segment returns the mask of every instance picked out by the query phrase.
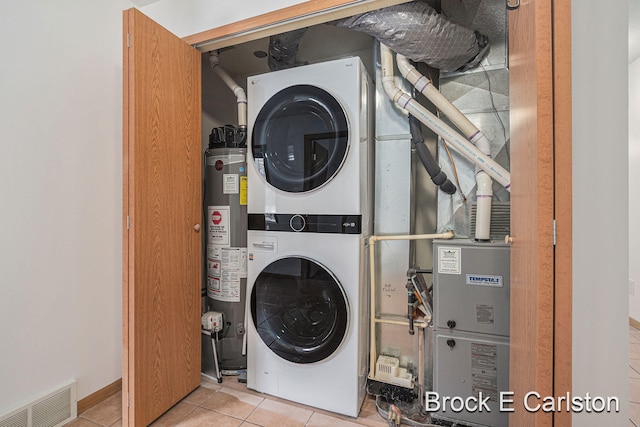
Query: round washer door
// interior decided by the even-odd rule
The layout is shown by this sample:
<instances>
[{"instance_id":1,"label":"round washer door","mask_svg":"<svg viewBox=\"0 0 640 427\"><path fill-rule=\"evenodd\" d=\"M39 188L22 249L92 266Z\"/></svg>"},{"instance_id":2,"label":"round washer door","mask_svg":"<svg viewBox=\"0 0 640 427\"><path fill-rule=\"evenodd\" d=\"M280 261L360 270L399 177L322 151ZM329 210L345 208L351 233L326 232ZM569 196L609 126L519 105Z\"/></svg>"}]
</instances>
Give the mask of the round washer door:
<instances>
[{"instance_id":1,"label":"round washer door","mask_svg":"<svg viewBox=\"0 0 640 427\"><path fill-rule=\"evenodd\" d=\"M289 361L302 364L318 362L332 355L341 344L346 334L348 326L348 304L341 286L335 277L323 266L309 259L300 257L287 257L275 261L266 267L256 278L251 295L251 312L254 325L262 341L277 355Z\"/></svg>"},{"instance_id":2,"label":"round washer door","mask_svg":"<svg viewBox=\"0 0 640 427\"><path fill-rule=\"evenodd\" d=\"M347 118L339 102L330 94L324 90L310 85L295 85L282 90L269 99L258 114L253 127L252 140L252 155L260 173L270 185L285 192L298 193L310 191L323 185L332 179L340 169L348 152L348 123Z\"/></svg>"}]
</instances>

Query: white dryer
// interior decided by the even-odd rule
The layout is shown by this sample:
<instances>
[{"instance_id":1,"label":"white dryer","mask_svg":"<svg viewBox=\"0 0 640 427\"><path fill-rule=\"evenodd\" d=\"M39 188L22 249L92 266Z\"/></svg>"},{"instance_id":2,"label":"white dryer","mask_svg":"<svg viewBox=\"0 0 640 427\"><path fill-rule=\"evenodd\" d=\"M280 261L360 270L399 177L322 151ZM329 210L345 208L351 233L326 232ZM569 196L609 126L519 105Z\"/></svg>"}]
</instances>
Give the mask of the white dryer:
<instances>
[{"instance_id":1,"label":"white dryer","mask_svg":"<svg viewBox=\"0 0 640 427\"><path fill-rule=\"evenodd\" d=\"M370 224L371 184L370 115L369 109L371 88L370 79L359 57L351 57L262 74L248 78L247 86L248 106L248 144L250 151L248 158L248 213L350 214L363 215L363 224Z\"/></svg>"},{"instance_id":2,"label":"white dryer","mask_svg":"<svg viewBox=\"0 0 640 427\"><path fill-rule=\"evenodd\" d=\"M368 318L366 237L360 234L302 232L264 231L249 230L248 234L247 363L247 388L300 403L353 417L357 416L365 395L368 346ZM313 217L306 217L306 226L318 228ZM334 225L320 224L320 229L331 230ZM282 224L288 223L287 218L279 217Z\"/></svg>"}]
</instances>

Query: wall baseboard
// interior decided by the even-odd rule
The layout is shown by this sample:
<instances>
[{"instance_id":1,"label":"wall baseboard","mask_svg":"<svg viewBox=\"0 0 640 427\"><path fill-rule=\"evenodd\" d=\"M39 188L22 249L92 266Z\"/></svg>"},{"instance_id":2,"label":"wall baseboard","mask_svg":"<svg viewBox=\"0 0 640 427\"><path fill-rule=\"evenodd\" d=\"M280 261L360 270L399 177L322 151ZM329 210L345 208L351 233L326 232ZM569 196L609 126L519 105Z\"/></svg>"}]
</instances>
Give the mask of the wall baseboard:
<instances>
[{"instance_id":1,"label":"wall baseboard","mask_svg":"<svg viewBox=\"0 0 640 427\"><path fill-rule=\"evenodd\" d=\"M631 317L629 317L629 324L635 328L638 329L640 329L640 321L637 320Z\"/></svg>"},{"instance_id":2,"label":"wall baseboard","mask_svg":"<svg viewBox=\"0 0 640 427\"><path fill-rule=\"evenodd\" d=\"M82 399L78 400L77 405L77 413L80 414L88 409L93 406L105 400L109 397L113 395L122 389L122 379L119 379L114 382L102 388Z\"/></svg>"}]
</instances>

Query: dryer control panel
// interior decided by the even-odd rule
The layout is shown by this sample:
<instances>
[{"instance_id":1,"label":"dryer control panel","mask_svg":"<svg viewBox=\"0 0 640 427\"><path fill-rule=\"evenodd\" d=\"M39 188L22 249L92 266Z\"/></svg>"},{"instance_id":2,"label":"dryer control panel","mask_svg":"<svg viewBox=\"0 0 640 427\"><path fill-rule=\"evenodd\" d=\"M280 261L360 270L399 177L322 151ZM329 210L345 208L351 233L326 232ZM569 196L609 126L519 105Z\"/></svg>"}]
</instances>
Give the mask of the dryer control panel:
<instances>
[{"instance_id":1,"label":"dryer control panel","mask_svg":"<svg viewBox=\"0 0 640 427\"><path fill-rule=\"evenodd\" d=\"M295 232L318 233L347 234L362 234L362 215L317 215L295 214L249 214L248 225L248 230L265 231L274 231Z\"/></svg>"}]
</instances>

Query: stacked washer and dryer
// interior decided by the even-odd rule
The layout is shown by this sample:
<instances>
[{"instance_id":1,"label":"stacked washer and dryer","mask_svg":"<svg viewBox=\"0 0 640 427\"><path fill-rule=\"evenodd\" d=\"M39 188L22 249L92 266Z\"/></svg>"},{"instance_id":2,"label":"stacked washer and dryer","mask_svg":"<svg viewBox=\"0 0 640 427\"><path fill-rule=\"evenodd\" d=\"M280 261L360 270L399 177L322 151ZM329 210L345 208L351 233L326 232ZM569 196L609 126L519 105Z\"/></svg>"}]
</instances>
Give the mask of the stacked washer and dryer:
<instances>
[{"instance_id":1,"label":"stacked washer and dryer","mask_svg":"<svg viewBox=\"0 0 640 427\"><path fill-rule=\"evenodd\" d=\"M248 158L248 193L247 368L247 385L251 389L300 403L355 417L364 399L367 370L369 305L367 245L372 229L372 168L370 104L371 81L359 57L351 57L263 74L249 78L247 83L250 154Z\"/></svg>"}]
</instances>

